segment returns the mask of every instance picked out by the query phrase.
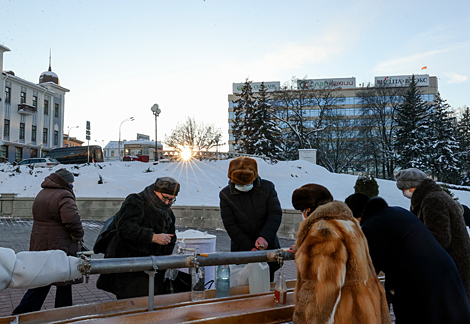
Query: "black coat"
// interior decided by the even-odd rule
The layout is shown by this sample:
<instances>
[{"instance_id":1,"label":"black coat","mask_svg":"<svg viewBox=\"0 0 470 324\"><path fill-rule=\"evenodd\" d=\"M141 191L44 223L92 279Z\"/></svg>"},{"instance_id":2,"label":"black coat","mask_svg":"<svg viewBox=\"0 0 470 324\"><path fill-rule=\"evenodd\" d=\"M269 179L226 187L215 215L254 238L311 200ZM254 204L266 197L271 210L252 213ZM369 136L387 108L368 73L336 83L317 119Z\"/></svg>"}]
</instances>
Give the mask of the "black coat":
<instances>
[{"instance_id":1,"label":"black coat","mask_svg":"<svg viewBox=\"0 0 470 324\"><path fill-rule=\"evenodd\" d=\"M176 240L176 235L173 236L169 245L161 245L152 242L153 235L162 233L171 234L175 234L175 217L171 209L159 199L153 191L153 185L146 187L141 193L129 195L123 203L119 211L115 217L116 234L111 240L107 248L105 258L116 258L169 255L172 253ZM131 273L105 274L100 275L97 284L98 288L115 294L119 299L143 296L148 295L148 275L143 272L133 272ZM165 292L163 288L164 270L157 272L155 280L155 293L160 294Z\"/></svg>"},{"instance_id":2,"label":"black coat","mask_svg":"<svg viewBox=\"0 0 470 324\"><path fill-rule=\"evenodd\" d=\"M466 228L463 211L457 203L437 183L430 179L426 179L416 188L411 199L411 210L424 224L431 232L444 249L448 252L453 259L459 271L468 298L470 301L470 238Z\"/></svg>"},{"instance_id":3,"label":"black coat","mask_svg":"<svg viewBox=\"0 0 470 324\"><path fill-rule=\"evenodd\" d=\"M392 301L397 324L410 323L443 323L470 323L470 308L456 265L452 259L418 218L408 211L399 207L388 207L385 201L380 198L374 198L368 201L362 220L362 229L368 241L369 249L373 264L377 273L384 271L386 278L386 290L394 292Z\"/></svg>"}]
</instances>

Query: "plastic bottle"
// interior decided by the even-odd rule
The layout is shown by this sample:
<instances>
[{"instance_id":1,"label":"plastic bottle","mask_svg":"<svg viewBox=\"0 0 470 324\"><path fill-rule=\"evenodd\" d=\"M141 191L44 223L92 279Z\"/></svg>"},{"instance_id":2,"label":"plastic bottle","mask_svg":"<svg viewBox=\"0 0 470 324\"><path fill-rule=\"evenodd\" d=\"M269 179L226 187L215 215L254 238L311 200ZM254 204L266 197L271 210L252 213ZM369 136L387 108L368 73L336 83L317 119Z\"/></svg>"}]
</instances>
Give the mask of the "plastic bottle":
<instances>
[{"instance_id":1,"label":"plastic bottle","mask_svg":"<svg viewBox=\"0 0 470 324\"><path fill-rule=\"evenodd\" d=\"M219 265L217 269L216 288L216 298L230 297L230 267L227 265Z\"/></svg>"},{"instance_id":2,"label":"plastic bottle","mask_svg":"<svg viewBox=\"0 0 470 324\"><path fill-rule=\"evenodd\" d=\"M287 288L284 274L283 274L282 270L279 270L278 278L277 279L275 288L274 299L274 306L279 306L286 305L287 293Z\"/></svg>"},{"instance_id":3,"label":"plastic bottle","mask_svg":"<svg viewBox=\"0 0 470 324\"><path fill-rule=\"evenodd\" d=\"M270 290L270 278L269 265L265 262L260 263L254 263L250 264L249 273L249 286L250 294L257 294L271 291Z\"/></svg>"},{"instance_id":4,"label":"plastic bottle","mask_svg":"<svg viewBox=\"0 0 470 324\"><path fill-rule=\"evenodd\" d=\"M204 267L200 267L196 270L195 268L190 268L192 284L191 282L191 300L193 301L204 300L205 298L205 269Z\"/></svg>"}]
</instances>

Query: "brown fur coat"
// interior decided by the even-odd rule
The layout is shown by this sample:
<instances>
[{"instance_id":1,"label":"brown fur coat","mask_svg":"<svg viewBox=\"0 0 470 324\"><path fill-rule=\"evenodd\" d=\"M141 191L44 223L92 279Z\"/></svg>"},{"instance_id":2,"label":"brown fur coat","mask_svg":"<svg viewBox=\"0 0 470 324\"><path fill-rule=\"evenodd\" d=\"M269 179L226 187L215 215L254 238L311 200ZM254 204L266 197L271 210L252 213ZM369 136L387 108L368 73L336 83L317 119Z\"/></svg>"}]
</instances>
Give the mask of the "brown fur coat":
<instances>
[{"instance_id":1,"label":"brown fur coat","mask_svg":"<svg viewBox=\"0 0 470 324\"><path fill-rule=\"evenodd\" d=\"M295 290L295 307L293 322L297 324L304 323L333 324L377 324L391 323L390 316L383 287L375 273L369 254L367 241L357 221L345 203L334 201L317 208L314 212L301 223L296 242L297 250L296 255L297 279Z\"/></svg>"}]
</instances>

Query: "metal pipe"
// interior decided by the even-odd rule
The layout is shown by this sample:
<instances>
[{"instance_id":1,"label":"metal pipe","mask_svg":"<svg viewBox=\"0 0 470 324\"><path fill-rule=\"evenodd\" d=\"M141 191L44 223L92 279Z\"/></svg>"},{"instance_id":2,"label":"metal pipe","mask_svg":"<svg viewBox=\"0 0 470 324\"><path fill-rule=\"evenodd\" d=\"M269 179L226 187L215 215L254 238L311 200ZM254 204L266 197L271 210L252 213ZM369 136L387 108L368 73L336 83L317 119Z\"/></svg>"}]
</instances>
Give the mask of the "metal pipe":
<instances>
[{"instance_id":1,"label":"metal pipe","mask_svg":"<svg viewBox=\"0 0 470 324\"><path fill-rule=\"evenodd\" d=\"M241 264L261 262L276 262L295 259L295 255L284 251L280 250L253 251L239 252L210 253L206 256L194 255L173 255L153 257L118 258L96 259L86 260L79 266L79 270L84 274L120 273L124 272L147 271L166 269L183 268L193 267L198 262L200 266L210 266L226 264Z\"/></svg>"}]
</instances>

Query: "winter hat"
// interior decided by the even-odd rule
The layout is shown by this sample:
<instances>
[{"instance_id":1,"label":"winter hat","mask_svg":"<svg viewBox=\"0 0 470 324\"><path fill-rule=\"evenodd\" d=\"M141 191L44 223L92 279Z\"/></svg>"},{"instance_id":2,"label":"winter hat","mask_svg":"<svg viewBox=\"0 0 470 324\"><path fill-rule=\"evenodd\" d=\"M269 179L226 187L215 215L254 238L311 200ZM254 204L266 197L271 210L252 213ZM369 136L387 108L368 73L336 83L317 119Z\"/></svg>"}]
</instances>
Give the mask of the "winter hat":
<instances>
[{"instance_id":1,"label":"winter hat","mask_svg":"<svg viewBox=\"0 0 470 324\"><path fill-rule=\"evenodd\" d=\"M402 170L395 176L397 183L397 185L398 189L403 190L414 188L418 187L421 183L422 181L427 179L427 175L423 172L415 168L410 168L408 169Z\"/></svg>"},{"instance_id":2,"label":"winter hat","mask_svg":"<svg viewBox=\"0 0 470 324\"><path fill-rule=\"evenodd\" d=\"M180 185L177 180L171 177L161 177L157 178L154 184L154 190L158 192L167 194L175 196L177 196L180 189Z\"/></svg>"},{"instance_id":3,"label":"winter hat","mask_svg":"<svg viewBox=\"0 0 470 324\"><path fill-rule=\"evenodd\" d=\"M63 178L67 183L73 183L74 181L74 175L70 172L63 168L62 168L58 170L54 173L56 174Z\"/></svg>"},{"instance_id":4,"label":"winter hat","mask_svg":"<svg viewBox=\"0 0 470 324\"><path fill-rule=\"evenodd\" d=\"M232 160L229 165L228 177L232 183L239 185L247 185L253 183L256 178L258 177L257 164L256 160L252 158L244 156L240 156Z\"/></svg>"},{"instance_id":5,"label":"winter hat","mask_svg":"<svg viewBox=\"0 0 470 324\"><path fill-rule=\"evenodd\" d=\"M346 198L345 202L351 210L353 213L354 218L358 218L362 217L362 214L364 210L369 199L369 197L365 194L361 192L357 193L355 193L351 195Z\"/></svg>"},{"instance_id":6,"label":"winter hat","mask_svg":"<svg viewBox=\"0 0 470 324\"><path fill-rule=\"evenodd\" d=\"M333 197L327 188L323 186L316 184L307 184L299 188L294 191L292 197L292 201L293 207L297 210L303 210L308 208L312 208L314 210L319 206L327 203L333 201Z\"/></svg>"}]
</instances>

